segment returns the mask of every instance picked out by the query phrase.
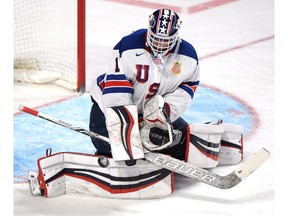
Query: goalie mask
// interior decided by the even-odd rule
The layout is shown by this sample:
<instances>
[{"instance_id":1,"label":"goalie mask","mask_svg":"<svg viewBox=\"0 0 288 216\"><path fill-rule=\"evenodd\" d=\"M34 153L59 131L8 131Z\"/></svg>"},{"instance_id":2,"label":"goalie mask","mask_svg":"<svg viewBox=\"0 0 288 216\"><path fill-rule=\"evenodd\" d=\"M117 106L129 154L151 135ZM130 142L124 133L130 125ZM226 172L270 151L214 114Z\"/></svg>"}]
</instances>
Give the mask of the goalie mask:
<instances>
[{"instance_id":1,"label":"goalie mask","mask_svg":"<svg viewBox=\"0 0 288 216\"><path fill-rule=\"evenodd\" d=\"M169 9L159 9L149 16L149 22L147 38L147 43L150 48L155 56L160 55L163 57L174 47L178 39L178 34L181 24L181 20L180 22L179 17L176 13Z\"/></svg>"}]
</instances>

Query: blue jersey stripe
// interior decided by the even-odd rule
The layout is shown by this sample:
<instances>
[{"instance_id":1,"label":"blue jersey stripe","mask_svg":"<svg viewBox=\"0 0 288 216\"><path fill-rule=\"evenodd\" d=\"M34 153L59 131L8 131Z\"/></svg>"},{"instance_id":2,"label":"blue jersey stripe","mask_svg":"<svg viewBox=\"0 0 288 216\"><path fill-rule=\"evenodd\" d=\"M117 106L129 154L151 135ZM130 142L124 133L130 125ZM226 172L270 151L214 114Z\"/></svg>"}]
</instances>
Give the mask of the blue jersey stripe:
<instances>
[{"instance_id":1,"label":"blue jersey stripe","mask_svg":"<svg viewBox=\"0 0 288 216\"><path fill-rule=\"evenodd\" d=\"M190 88L184 85L180 85L179 87L188 93L191 97L192 99L194 96L194 91Z\"/></svg>"},{"instance_id":2,"label":"blue jersey stripe","mask_svg":"<svg viewBox=\"0 0 288 216\"><path fill-rule=\"evenodd\" d=\"M188 82L182 83L179 87L188 93L191 97L192 99L194 96L194 94L196 89L199 84L199 81L195 81L197 82Z\"/></svg>"},{"instance_id":3,"label":"blue jersey stripe","mask_svg":"<svg viewBox=\"0 0 288 216\"><path fill-rule=\"evenodd\" d=\"M117 93L128 93L132 94L134 93L134 89L133 88L125 87L113 87L109 88L105 88L103 92L103 96L104 94Z\"/></svg>"},{"instance_id":4,"label":"blue jersey stripe","mask_svg":"<svg viewBox=\"0 0 288 216\"><path fill-rule=\"evenodd\" d=\"M111 80L127 80L126 76L123 74L107 74L106 81Z\"/></svg>"}]
</instances>

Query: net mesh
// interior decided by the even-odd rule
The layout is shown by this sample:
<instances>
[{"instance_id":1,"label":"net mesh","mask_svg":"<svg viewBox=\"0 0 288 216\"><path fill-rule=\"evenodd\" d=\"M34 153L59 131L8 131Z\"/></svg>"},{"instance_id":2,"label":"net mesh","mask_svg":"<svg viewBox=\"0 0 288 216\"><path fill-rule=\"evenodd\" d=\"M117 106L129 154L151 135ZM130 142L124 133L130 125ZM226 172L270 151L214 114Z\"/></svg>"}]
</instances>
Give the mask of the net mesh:
<instances>
[{"instance_id":1,"label":"net mesh","mask_svg":"<svg viewBox=\"0 0 288 216\"><path fill-rule=\"evenodd\" d=\"M51 75L51 78L40 79L36 82L49 82L57 80L61 80L67 82L71 85L71 88L76 88L77 78L77 0L14 0L14 81L33 82L33 79L29 79L30 75L34 76L38 73L40 77Z\"/></svg>"}]
</instances>

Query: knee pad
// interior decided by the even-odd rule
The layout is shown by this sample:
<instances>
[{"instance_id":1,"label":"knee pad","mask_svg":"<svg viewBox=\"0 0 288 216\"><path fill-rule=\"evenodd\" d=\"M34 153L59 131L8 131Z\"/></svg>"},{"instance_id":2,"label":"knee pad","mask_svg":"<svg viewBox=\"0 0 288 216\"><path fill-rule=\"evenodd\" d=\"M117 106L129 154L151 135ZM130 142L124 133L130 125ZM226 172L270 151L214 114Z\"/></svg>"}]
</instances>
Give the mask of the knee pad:
<instances>
[{"instance_id":1,"label":"knee pad","mask_svg":"<svg viewBox=\"0 0 288 216\"><path fill-rule=\"evenodd\" d=\"M221 144L219 156L219 164L217 165L232 165L237 164L242 161L243 157L243 128L241 125L231 124L225 124L227 123L223 124L224 128L224 132L221 136Z\"/></svg>"},{"instance_id":2,"label":"knee pad","mask_svg":"<svg viewBox=\"0 0 288 216\"><path fill-rule=\"evenodd\" d=\"M221 124L190 124L190 143L188 147L188 151L186 151L186 161L189 163L202 168L208 168L217 167L219 160L219 155L220 147L221 135L224 131L224 126Z\"/></svg>"}]
</instances>

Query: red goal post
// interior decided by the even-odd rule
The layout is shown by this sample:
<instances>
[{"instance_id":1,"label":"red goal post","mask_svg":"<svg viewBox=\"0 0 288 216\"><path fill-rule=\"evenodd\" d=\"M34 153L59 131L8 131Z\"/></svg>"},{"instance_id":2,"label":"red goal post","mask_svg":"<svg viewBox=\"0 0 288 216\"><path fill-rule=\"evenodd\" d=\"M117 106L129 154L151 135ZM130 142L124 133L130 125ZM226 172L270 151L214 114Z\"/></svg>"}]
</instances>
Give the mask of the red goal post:
<instances>
[{"instance_id":1,"label":"red goal post","mask_svg":"<svg viewBox=\"0 0 288 216\"><path fill-rule=\"evenodd\" d=\"M85 0L14 0L14 81L18 82L39 83L37 84L53 83L80 92L85 92L85 4Z\"/></svg>"}]
</instances>

